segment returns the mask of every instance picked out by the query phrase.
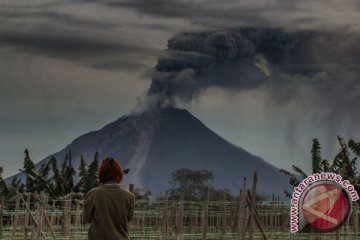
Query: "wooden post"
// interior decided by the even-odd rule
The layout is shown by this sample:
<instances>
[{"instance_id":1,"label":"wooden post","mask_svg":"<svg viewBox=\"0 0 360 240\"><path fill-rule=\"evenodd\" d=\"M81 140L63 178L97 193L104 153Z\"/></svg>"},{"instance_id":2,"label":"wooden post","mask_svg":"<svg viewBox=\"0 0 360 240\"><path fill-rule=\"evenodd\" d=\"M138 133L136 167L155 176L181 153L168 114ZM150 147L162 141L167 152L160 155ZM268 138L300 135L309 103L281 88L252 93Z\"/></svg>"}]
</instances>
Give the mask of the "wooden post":
<instances>
[{"instance_id":1,"label":"wooden post","mask_svg":"<svg viewBox=\"0 0 360 240\"><path fill-rule=\"evenodd\" d=\"M76 210L74 222L75 226L75 228L76 236L75 234L76 239L79 239L80 237L80 225L81 223L80 218L81 220L80 215L80 208L79 203L76 199Z\"/></svg>"},{"instance_id":2,"label":"wooden post","mask_svg":"<svg viewBox=\"0 0 360 240\"><path fill-rule=\"evenodd\" d=\"M191 190L189 190L189 204L190 202L188 211L189 227L189 231L188 229L190 236L192 232L193 223L192 222L192 204L191 206L193 195Z\"/></svg>"},{"instance_id":3,"label":"wooden post","mask_svg":"<svg viewBox=\"0 0 360 240\"><path fill-rule=\"evenodd\" d=\"M5 207L5 198L3 195L0 200L0 239L2 239L3 227L3 215Z\"/></svg>"},{"instance_id":4,"label":"wooden post","mask_svg":"<svg viewBox=\"0 0 360 240\"><path fill-rule=\"evenodd\" d=\"M268 239L262 226L261 223L259 214L256 208L254 208L254 219L256 224L260 231L262 235L264 240L268 240ZM251 206L254 196L253 198L249 189L248 191L248 198L246 200L249 207Z\"/></svg>"},{"instance_id":5,"label":"wooden post","mask_svg":"<svg viewBox=\"0 0 360 240\"><path fill-rule=\"evenodd\" d=\"M354 221L354 231L356 237L358 232L358 228L359 214L358 216L359 212L359 208L358 205L354 205L356 206L353 214L354 219L353 223Z\"/></svg>"},{"instance_id":6,"label":"wooden post","mask_svg":"<svg viewBox=\"0 0 360 240\"><path fill-rule=\"evenodd\" d=\"M134 194L135 190L134 184L129 184L128 188L129 192L132 192L130 193ZM135 222L134 220L133 222Z\"/></svg>"},{"instance_id":7,"label":"wooden post","mask_svg":"<svg viewBox=\"0 0 360 240\"><path fill-rule=\"evenodd\" d=\"M181 195L180 199L181 199L178 206L177 223L177 229L178 237L181 238L183 231L183 217L184 213L183 202L183 198Z\"/></svg>"},{"instance_id":8,"label":"wooden post","mask_svg":"<svg viewBox=\"0 0 360 240\"><path fill-rule=\"evenodd\" d=\"M39 225L37 231L37 236L39 236L41 232L42 230L43 232L44 218L45 210L44 212L46 201L46 197L42 195L41 197L36 193L35 193L37 197L39 200L39 211L38 216L39 218L38 223Z\"/></svg>"},{"instance_id":9,"label":"wooden post","mask_svg":"<svg viewBox=\"0 0 360 240\"><path fill-rule=\"evenodd\" d=\"M162 233L162 237L165 237L165 240L168 232L168 193L166 192L164 197L163 204L163 222Z\"/></svg>"},{"instance_id":10,"label":"wooden post","mask_svg":"<svg viewBox=\"0 0 360 240\"><path fill-rule=\"evenodd\" d=\"M224 193L223 196L222 212L222 234L224 235L226 234L227 220L226 202L226 193Z\"/></svg>"},{"instance_id":11,"label":"wooden post","mask_svg":"<svg viewBox=\"0 0 360 240\"><path fill-rule=\"evenodd\" d=\"M197 205L195 209L194 220L194 228L197 229L198 229L199 223L199 213L198 215L199 211L198 207Z\"/></svg>"},{"instance_id":12,"label":"wooden post","mask_svg":"<svg viewBox=\"0 0 360 240\"><path fill-rule=\"evenodd\" d=\"M238 208L238 217L237 221L238 237L239 239L243 239L245 235L245 226L246 222L245 219L246 193L247 192L246 187L246 177L244 177L243 183L243 187L240 193Z\"/></svg>"},{"instance_id":13,"label":"wooden post","mask_svg":"<svg viewBox=\"0 0 360 240\"><path fill-rule=\"evenodd\" d=\"M278 211L276 213L276 227L278 228L280 225L280 215ZM278 195L276 198L276 209L279 209L280 201L280 199Z\"/></svg>"},{"instance_id":14,"label":"wooden post","mask_svg":"<svg viewBox=\"0 0 360 240\"><path fill-rule=\"evenodd\" d=\"M76 219L75 217L76 230L79 234L80 231L81 221L81 211L80 206L78 200L76 203Z\"/></svg>"},{"instance_id":15,"label":"wooden post","mask_svg":"<svg viewBox=\"0 0 360 240\"><path fill-rule=\"evenodd\" d=\"M256 192L257 176L257 172L254 172L253 181L253 183L251 195L252 197L250 205L250 228L249 239L251 240L253 239L255 224L255 215L256 197Z\"/></svg>"},{"instance_id":16,"label":"wooden post","mask_svg":"<svg viewBox=\"0 0 360 240\"><path fill-rule=\"evenodd\" d=\"M273 230L274 226L274 220L275 216L274 216L275 214L274 213L276 212L275 207L275 194L272 194L272 200L270 208L271 208L269 212L270 220L270 229Z\"/></svg>"},{"instance_id":17,"label":"wooden post","mask_svg":"<svg viewBox=\"0 0 360 240\"><path fill-rule=\"evenodd\" d=\"M17 193L16 200L15 211L14 220L13 218L12 233L12 239L16 239L16 233L18 221L19 215L19 209L20 199L19 194L21 193Z\"/></svg>"},{"instance_id":18,"label":"wooden post","mask_svg":"<svg viewBox=\"0 0 360 240\"><path fill-rule=\"evenodd\" d=\"M36 199L35 199L37 202L35 208L35 217L34 217L36 224L33 226L30 238L31 240L36 239L38 238L38 234L42 232L43 231L39 230L40 228L40 213L41 215L40 206L40 200L38 195L35 195ZM31 214L30 210L29 213Z\"/></svg>"},{"instance_id":19,"label":"wooden post","mask_svg":"<svg viewBox=\"0 0 360 240\"><path fill-rule=\"evenodd\" d=\"M71 206L71 202L68 200L64 200L63 204L64 210L63 208L62 225L62 236L67 237L65 236L69 236L70 232L70 228L69 227L70 223L70 219L69 218L70 212L69 207Z\"/></svg>"},{"instance_id":20,"label":"wooden post","mask_svg":"<svg viewBox=\"0 0 360 240\"><path fill-rule=\"evenodd\" d=\"M29 219L30 215L29 211L25 211L24 228L24 240L27 240L28 238ZM26 203L24 203L24 205L27 204L28 207L30 204L30 200L31 196L30 193L27 193L26 196Z\"/></svg>"},{"instance_id":21,"label":"wooden post","mask_svg":"<svg viewBox=\"0 0 360 240\"><path fill-rule=\"evenodd\" d=\"M20 195L22 194L17 195L20 196L20 200L24 203L26 209L30 214L31 218L32 218L34 223L34 227L35 227L38 226L38 223L36 219L31 213L31 211L29 207L26 203L22 196ZM41 230L41 234L43 238L46 238L43 232ZM32 236L31 234L31 239L33 239L34 235L33 236L34 230L34 229L33 227Z\"/></svg>"},{"instance_id":22,"label":"wooden post","mask_svg":"<svg viewBox=\"0 0 360 240\"><path fill-rule=\"evenodd\" d=\"M174 201L172 203L171 217L170 222L170 226L171 236L172 234L177 235L177 221L178 217L177 219L178 212L177 210L178 206L178 202Z\"/></svg>"},{"instance_id":23,"label":"wooden post","mask_svg":"<svg viewBox=\"0 0 360 240\"><path fill-rule=\"evenodd\" d=\"M209 189L207 186L206 191L206 195L204 208L203 215L203 229L202 238L203 240L207 240L207 233L208 217L208 211L209 197L210 193L209 195Z\"/></svg>"},{"instance_id":24,"label":"wooden post","mask_svg":"<svg viewBox=\"0 0 360 240\"><path fill-rule=\"evenodd\" d=\"M339 240L340 238L340 230L338 230L340 229L336 230L336 240Z\"/></svg>"},{"instance_id":25,"label":"wooden post","mask_svg":"<svg viewBox=\"0 0 360 240\"><path fill-rule=\"evenodd\" d=\"M56 214L56 212L55 199L52 204L52 208L50 209L52 209L52 213L50 219L50 224L53 225L56 223L56 217L57 219Z\"/></svg>"},{"instance_id":26,"label":"wooden post","mask_svg":"<svg viewBox=\"0 0 360 240\"><path fill-rule=\"evenodd\" d=\"M134 194L134 184L129 184L129 191Z\"/></svg>"},{"instance_id":27,"label":"wooden post","mask_svg":"<svg viewBox=\"0 0 360 240\"><path fill-rule=\"evenodd\" d=\"M145 212L147 211L142 211L142 217L141 215L142 221L141 229L143 234L144 234L145 226L146 222L145 224Z\"/></svg>"},{"instance_id":28,"label":"wooden post","mask_svg":"<svg viewBox=\"0 0 360 240\"><path fill-rule=\"evenodd\" d=\"M43 234L42 230L43 228L43 223L45 219L45 223L47 224L50 231L52 235L53 239L56 239L54 231L48 218L45 211L46 207L46 203L48 202L48 195L44 196L42 196L42 200L39 195L35 191L35 195L38 200L39 198L40 203L39 212L40 216L37 226L38 224L38 235L39 233Z\"/></svg>"}]
</instances>

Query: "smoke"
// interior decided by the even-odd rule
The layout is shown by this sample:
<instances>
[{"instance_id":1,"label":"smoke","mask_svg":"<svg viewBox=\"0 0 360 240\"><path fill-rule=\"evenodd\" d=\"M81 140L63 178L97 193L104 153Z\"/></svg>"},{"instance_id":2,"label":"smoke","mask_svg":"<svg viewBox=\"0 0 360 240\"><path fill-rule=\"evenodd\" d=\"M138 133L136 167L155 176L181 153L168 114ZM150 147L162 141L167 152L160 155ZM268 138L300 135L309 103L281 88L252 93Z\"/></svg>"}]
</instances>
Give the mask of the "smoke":
<instances>
[{"instance_id":1,"label":"smoke","mask_svg":"<svg viewBox=\"0 0 360 240\"><path fill-rule=\"evenodd\" d=\"M159 106L175 105L179 101L190 101L208 87L216 87L232 90L249 90L258 88L264 85L288 84L295 78L300 81L310 82L323 81L329 66L341 64L327 52L332 50L329 45L340 40L341 36L324 32L306 31L298 31L288 32L282 29L269 29L242 28L238 29L227 29L214 31L177 34L168 41L168 46L164 56L160 57L154 71L151 74L152 82L148 94L148 98L157 100L148 100L154 102Z\"/></svg>"},{"instance_id":2,"label":"smoke","mask_svg":"<svg viewBox=\"0 0 360 240\"><path fill-rule=\"evenodd\" d=\"M231 28L212 31L180 33L168 40L168 45L163 56L159 57L157 65L149 74L152 81L142 108L149 109L155 107L175 106L180 102L189 102L209 87L238 92L260 90L265 92L269 98L269 103L278 107L292 102L293 120L307 112L327 120L329 125L333 126L344 120L352 126L360 116L360 112L356 110L360 99L359 77L360 73L360 36L357 32L289 31L284 29L248 28Z\"/></svg>"}]
</instances>

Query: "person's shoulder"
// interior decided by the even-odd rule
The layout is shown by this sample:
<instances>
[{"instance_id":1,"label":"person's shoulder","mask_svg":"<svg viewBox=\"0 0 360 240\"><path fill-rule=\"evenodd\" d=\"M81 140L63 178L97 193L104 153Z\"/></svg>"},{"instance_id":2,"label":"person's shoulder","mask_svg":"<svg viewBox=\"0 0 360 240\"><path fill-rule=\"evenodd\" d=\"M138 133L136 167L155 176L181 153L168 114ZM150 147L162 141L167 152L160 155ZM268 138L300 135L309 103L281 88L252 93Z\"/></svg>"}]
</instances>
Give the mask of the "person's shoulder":
<instances>
[{"instance_id":1,"label":"person's shoulder","mask_svg":"<svg viewBox=\"0 0 360 240\"><path fill-rule=\"evenodd\" d=\"M134 194L130 192L130 191L121 187L120 190L121 188L121 190L124 194L125 195L129 198L131 199L135 199L135 198Z\"/></svg>"},{"instance_id":2,"label":"person's shoulder","mask_svg":"<svg viewBox=\"0 0 360 240\"><path fill-rule=\"evenodd\" d=\"M102 189L101 185L98 186L93 188L86 193L85 197L89 196L96 193L97 192L102 191Z\"/></svg>"}]
</instances>

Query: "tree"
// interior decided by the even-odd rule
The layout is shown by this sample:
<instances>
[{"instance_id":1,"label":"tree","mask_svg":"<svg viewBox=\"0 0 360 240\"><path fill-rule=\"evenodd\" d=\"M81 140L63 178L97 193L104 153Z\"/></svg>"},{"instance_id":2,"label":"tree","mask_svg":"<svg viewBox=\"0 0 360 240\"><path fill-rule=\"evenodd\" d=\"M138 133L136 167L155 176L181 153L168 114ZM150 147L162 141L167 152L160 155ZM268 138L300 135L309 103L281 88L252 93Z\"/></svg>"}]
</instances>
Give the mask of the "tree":
<instances>
[{"instance_id":1,"label":"tree","mask_svg":"<svg viewBox=\"0 0 360 240\"><path fill-rule=\"evenodd\" d=\"M57 161L55 157L52 157L50 161L51 161L52 167L53 175L51 179L54 185L54 192L55 192L57 196L63 196L65 192L65 188L64 190L62 175L57 166Z\"/></svg>"},{"instance_id":2,"label":"tree","mask_svg":"<svg viewBox=\"0 0 360 240\"><path fill-rule=\"evenodd\" d=\"M69 151L68 156L68 165L66 167L66 175L65 175L67 183L67 193L69 193L73 191L74 189L74 176L76 173L72 165L72 156L71 151Z\"/></svg>"},{"instance_id":3,"label":"tree","mask_svg":"<svg viewBox=\"0 0 360 240\"><path fill-rule=\"evenodd\" d=\"M31 174L33 176L35 184L36 184L35 191L37 192L48 191L51 195L54 189L50 179L48 179L48 176L50 168L51 161L46 162L48 163L43 163L40 168L38 172L33 171Z\"/></svg>"},{"instance_id":4,"label":"tree","mask_svg":"<svg viewBox=\"0 0 360 240\"><path fill-rule=\"evenodd\" d=\"M84 193L86 193L91 189L96 186L97 186L98 182L97 175L98 177L99 161L99 153L97 152L95 152L93 161L90 164L88 170L88 174L87 183L85 184L86 188L84 189Z\"/></svg>"},{"instance_id":5,"label":"tree","mask_svg":"<svg viewBox=\"0 0 360 240\"><path fill-rule=\"evenodd\" d=\"M15 176L14 176L11 182L7 187L8 189L8 194L7 199L14 199L18 192L24 192L25 188L24 184L22 184L20 180Z\"/></svg>"},{"instance_id":6,"label":"tree","mask_svg":"<svg viewBox=\"0 0 360 240\"><path fill-rule=\"evenodd\" d=\"M64 163L63 161L61 172L61 184L63 185L64 195L68 194L72 192L74 188L74 180L73 178L76 172L75 171L72 166L72 160L71 151L69 151L65 156Z\"/></svg>"},{"instance_id":7,"label":"tree","mask_svg":"<svg viewBox=\"0 0 360 240\"><path fill-rule=\"evenodd\" d=\"M323 171L329 167L327 167L328 165L327 160L321 160L321 149L320 142L316 138L312 140L313 142L311 151L311 155L312 173L317 173ZM292 165L292 169L294 173L292 173L289 171L282 169L280 169L280 173L284 175L289 177L289 183L294 187L295 187L300 184L300 182L308 176L303 170L295 165ZM286 190L284 190L285 194L287 197L291 197L291 194Z\"/></svg>"},{"instance_id":8,"label":"tree","mask_svg":"<svg viewBox=\"0 0 360 240\"><path fill-rule=\"evenodd\" d=\"M357 157L360 157L360 142L355 142L355 141L351 139L350 141L349 139L348 145L349 147Z\"/></svg>"},{"instance_id":9,"label":"tree","mask_svg":"<svg viewBox=\"0 0 360 240\"><path fill-rule=\"evenodd\" d=\"M191 170L186 168L182 168L172 173L172 184L173 188L171 190L171 195L175 196L179 196L184 193L184 198L192 199L196 199L196 198L200 199L202 197L201 195L205 188L208 187L208 183L212 180L214 176L210 171L206 170Z\"/></svg>"},{"instance_id":10,"label":"tree","mask_svg":"<svg viewBox=\"0 0 360 240\"><path fill-rule=\"evenodd\" d=\"M19 183L14 185L20 187L19 191L33 192L37 192L46 191L53 195L54 189L54 187L49 178L48 180L49 168L50 170L51 159L48 163L43 163L38 171L36 171L35 166L31 159L30 158L28 149L25 150L24 168L19 170L22 171L26 174L26 181L24 187Z\"/></svg>"},{"instance_id":11,"label":"tree","mask_svg":"<svg viewBox=\"0 0 360 240\"><path fill-rule=\"evenodd\" d=\"M333 163L331 167L331 171L340 175L344 178L348 180L353 184L357 191L359 191L360 189L360 176L358 175L356 166L357 158L360 156L358 151L359 149L360 143L356 143L354 140L350 140L347 145L344 140L341 136L337 136L338 140L341 147L340 151L335 157L333 161Z\"/></svg>"},{"instance_id":12,"label":"tree","mask_svg":"<svg viewBox=\"0 0 360 240\"><path fill-rule=\"evenodd\" d=\"M88 170L87 166L86 161L83 155L81 155L80 160L80 165L78 170L79 172L79 180L75 188L77 192L82 192L84 195L85 193L85 189L89 189L88 182L89 184L89 177Z\"/></svg>"},{"instance_id":13,"label":"tree","mask_svg":"<svg viewBox=\"0 0 360 240\"><path fill-rule=\"evenodd\" d=\"M321 149L320 144L318 140L319 139L313 139L312 150L311 148L312 164L312 172L314 173L318 173L322 171L323 170L321 165L322 161L321 156Z\"/></svg>"},{"instance_id":14,"label":"tree","mask_svg":"<svg viewBox=\"0 0 360 240\"><path fill-rule=\"evenodd\" d=\"M8 196L9 192L9 190L2 176L3 172L3 167L0 167L0 192L1 196L5 196L5 198Z\"/></svg>"},{"instance_id":15,"label":"tree","mask_svg":"<svg viewBox=\"0 0 360 240\"><path fill-rule=\"evenodd\" d=\"M232 195L231 194L229 189L216 189L212 187L210 187L210 192L211 200L214 201L222 201L227 200L225 201L233 200L236 198Z\"/></svg>"},{"instance_id":16,"label":"tree","mask_svg":"<svg viewBox=\"0 0 360 240\"><path fill-rule=\"evenodd\" d=\"M29 150L27 149L26 148L24 152L25 154L24 162L23 166L23 170L26 175L26 181L25 183L26 191L31 192L32 192L35 190L36 186L35 180L33 174L34 171L35 173L35 166L30 157Z\"/></svg>"},{"instance_id":17,"label":"tree","mask_svg":"<svg viewBox=\"0 0 360 240\"><path fill-rule=\"evenodd\" d=\"M23 190L21 189L20 188L20 180L18 180L16 176L14 176L10 184L6 184L2 176L3 172L3 168L1 166L0 169L0 196L4 196L5 197L5 201L7 201L14 198L19 190L20 193Z\"/></svg>"},{"instance_id":18,"label":"tree","mask_svg":"<svg viewBox=\"0 0 360 240\"><path fill-rule=\"evenodd\" d=\"M356 170L356 163L357 159L360 155L360 144L351 139L347 145L341 136L337 136L338 141L341 147L340 151L335 157L331 165L327 159L321 160L321 149L319 141L317 139L313 139L313 142L311 152L312 174L322 172L333 172L340 175L345 179L349 180L359 192L360 188L360 177ZM304 171L293 164L292 168L294 172L294 174L286 170L282 169L279 171L284 175L289 177L289 181L292 186L296 186L304 179L308 176ZM285 190L285 194L287 197L291 197L291 194Z\"/></svg>"}]
</instances>

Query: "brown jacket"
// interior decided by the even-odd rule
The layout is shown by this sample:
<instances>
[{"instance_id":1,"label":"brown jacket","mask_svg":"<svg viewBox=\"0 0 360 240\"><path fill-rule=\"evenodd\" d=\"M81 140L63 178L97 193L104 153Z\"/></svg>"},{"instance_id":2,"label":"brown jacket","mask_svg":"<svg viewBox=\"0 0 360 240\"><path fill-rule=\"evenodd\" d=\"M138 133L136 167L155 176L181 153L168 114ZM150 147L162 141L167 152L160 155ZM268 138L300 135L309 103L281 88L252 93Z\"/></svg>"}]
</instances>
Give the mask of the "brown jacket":
<instances>
[{"instance_id":1,"label":"brown jacket","mask_svg":"<svg viewBox=\"0 0 360 240\"><path fill-rule=\"evenodd\" d=\"M91 223L88 235L88 240L114 240L131 239L128 232L129 222L132 218L134 210L134 195L120 187L120 185L112 183L113 184L101 184L88 192L85 197L84 210L85 222Z\"/></svg>"}]
</instances>

